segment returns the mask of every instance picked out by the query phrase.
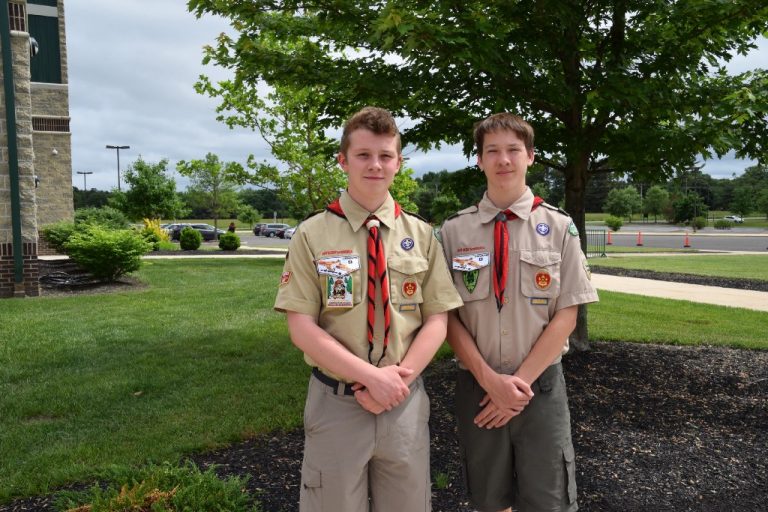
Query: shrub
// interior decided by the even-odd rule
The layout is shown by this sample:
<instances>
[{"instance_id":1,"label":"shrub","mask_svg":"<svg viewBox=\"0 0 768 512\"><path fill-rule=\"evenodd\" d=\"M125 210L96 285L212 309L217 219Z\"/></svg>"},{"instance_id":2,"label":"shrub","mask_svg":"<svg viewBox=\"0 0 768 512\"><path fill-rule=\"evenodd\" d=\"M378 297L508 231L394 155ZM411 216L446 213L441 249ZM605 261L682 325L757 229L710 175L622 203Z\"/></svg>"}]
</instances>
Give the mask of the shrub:
<instances>
[{"instance_id":1,"label":"shrub","mask_svg":"<svg viewBox=\"0 0 768 512\"><path fill-rule=\"evenodd\" d=\"M691 223L694 229L703 229L707 224L707 220L705 217L699 216L692 219Z\"/></svg>"},{"instance_id":2,"label":"shrub","mask_svg":"<svg viewBox=\"0 0 768 512\"><path fill-rule=\"evenodd\" d=\"M619 217L608 215L604 220L605 224L614 231L619 231L623 225L623 220Z\"/></svg>"},{"instance_id":3,"label":"shrub","mask_svg":"<svg viewBox=\"0 0 768 512\"><path fill-rule=\"evenodd\" d=\"M101 208L91 208L93 207L79 209L75 211L75 224L98 225L113 229L125 229L129 227L129 220L120 210L106 206Z\"/></svg>"},{"instance_id":4,"label":"shrub","mask_svg":"<svg viewBox=\"0 0 768 512\"><path fill-rule=\"evenodd\" d=\"M48 242L57 252L64 253L65 251L64 245L76 231L76 227L74 222L66 221L62 221L45 226L40 229L43 236Z\"/></svg>"},{"instance_id":5,"label":"shrub","mask_svg":"<svg viewBox=\"0 0 768 512\"><path fill-rule=\"evenodd\" d=\"M228 232L219 236L219 248L223 250L233 251L238 249L241 244L240 237L235 233Z\"/></svg>"},{"instance_id":6,"label":"shrub","mask_svg":"<svg viewBox=\"0 0 768 512\"><path fill-rule=\"evenodd\" d=\"M138 270L142 264L141 256L151 250L151 245L145 242L139 234L131 230L109 230L102 226L92 225L74 233L65 245L65 249L73 261L97 278L114 281L123 275Z\"/></svg>"},{"instance_id":7,"label":"shrub","mask_svg":"<svg viewBox=\"0 0 768 512\"><path fill-rule=\"evenodd\" d=\"M144 227L141 231L141 234L144 239L153 246L152 250L156 251L160 250L160 242L169 241L169 236L167 232L161 228L159 220L155 219L148 219L143 219Z\"/></svg>"},{"instance_id":8,"label":"shrub","mask_svg":"<svg viewBox=\"0 0 768 512\"><path fill-rule=\"evenodd\" d=\"M734 223L728 220L724 219L718 219L714 221L714 225L715 229L720 229L724 230L726 229L730 229L733 227Z\"/></svg>"},{"instance_id":9,"label":"shrub","mask_svg":"<svg viewBox=\"0 0 768 512\"><path fill-rule=\"evenodd\" d=\"M249 505L250 498L245 490L247 478L233 477L222 479L217 476L213 466L203 472L192 463L188 462L181 466L174 466L168 463L160 465L151 465L144 469L120 471L114 470L109 482L103 488L96 484L88 491L70 491L61 493L56 504L58 509L69 510L87 510L91 512L111 512L135 510L148 511L186 511L255 512L259 510L258 506Z\"/></svg>"},{"instance_id":10,"label":"shrub","mask_svg":"<svg viewBox=\"0 0 768 512\"><path fill-rule=\"evenodd\" d=\"M197 250L200 246L202 242L202 236L200 232L188 226L181 231L179 238L181 250Z\"/></svg>"}]
</instances>

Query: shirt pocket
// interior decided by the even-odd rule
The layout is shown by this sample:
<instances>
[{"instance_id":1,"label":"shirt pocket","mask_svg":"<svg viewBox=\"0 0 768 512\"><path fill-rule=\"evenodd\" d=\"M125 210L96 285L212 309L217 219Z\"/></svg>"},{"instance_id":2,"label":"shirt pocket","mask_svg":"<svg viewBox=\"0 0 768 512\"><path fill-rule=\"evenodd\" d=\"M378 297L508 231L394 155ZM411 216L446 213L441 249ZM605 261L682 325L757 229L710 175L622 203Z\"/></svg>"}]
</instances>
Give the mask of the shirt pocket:
<instances>
[{"instance_id":1,"label":"shirt pocket","mask_svg":"<svg viewBox=\"0 0 768 512\"><path fill-rule=\"evenodd\" d=\"M330 309L347 309L362 302L363 292L362 288L363 284L362 273L360 265L360 259L356 254L346 258L322 258L315 261L318 273L318 284L322 294L324 307ZM326 264L320 264L323 260Z\"/></svg>"},{"instance_id":2,"label":"shirt pocket","mask_svg":"<svg viewBox=\"0 0 768 512\"><path fill-rule=\"evenodd\" d=\"M455 256L452 261L452 273L455 287L464 303L485 299L490 295L491 285L491 267L492 269L491 259L492 253L480 253L482 254L464 255ZM468 261L475 261L477 264L475 268L470 271ZM463 265L461 260L464 260Z\"/></svg>"},{"instance_id":3,"label":"shirt pocket","mask_svg":"<svg viewBox=\"0 0 768 512\"><path fill-rule=\"evenodd\" d=\"M560 290L560 275L561 257L560 253L551 251L542 251L520 250L520 287L522 295L526 297L534 297L553 298L559 296Z\"/></svg>"},{"instance_id":4,"label":"shirt pocket","mask_svg":"<svg viewBox=\"0 0 768 512\"><path fill-rule=\"evenodd\" d=\"M418 257L408 257L395 256L387 258L390 286L390 302L393 304L419 304L424 302L422 286L426 273L429 268L429 264L427 259Z\"/></svg>"}]
</instances>

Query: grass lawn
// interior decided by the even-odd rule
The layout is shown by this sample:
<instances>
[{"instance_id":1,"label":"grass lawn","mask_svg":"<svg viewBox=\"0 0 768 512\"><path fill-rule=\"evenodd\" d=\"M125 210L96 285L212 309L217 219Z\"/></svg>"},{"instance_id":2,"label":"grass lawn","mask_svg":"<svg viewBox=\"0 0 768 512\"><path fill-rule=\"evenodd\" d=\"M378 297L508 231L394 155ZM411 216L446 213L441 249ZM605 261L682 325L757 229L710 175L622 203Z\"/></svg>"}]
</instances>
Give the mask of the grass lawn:
<instances>
[{"instance_id":1,"label":"grass lawn","mask_svg":"<svg viewBox=\"0 0 768 512\"><path fill-rule=\"evenodd\" d=\"M605 250L606 254L619 253L694 253L701 252L697 249L673 248L661 248L629 246L626 247L613 245L606 245ZM589 245L587 249L591 252L596 252L599 248L596 246ZM592 260L597 264L605 260L603 259Z\"/></svg>"},{"instance_id":2,"label":"grass lawn","mask_svg":"<svg viewBox=\"0 0 768 512\"><path fill-rule=\"evenodd\" d=\"M271 311L282 264L282 260L197 259L148 261L138 275L147 287L110 294L4 300L0 309L0 455L0 503L14 496L39 494L69 482L87 480L109 469L143 465L148 462L177 461L182 455L227 444L262 432L299 427L309 370L289 340L283 315ZM765 333L765 313L621 294L601 292L601 301L589 309L590 334L594 339L668 343L703 343L768 349Z\"/></svg>"},{"instance_id":3,"label":"grass lawn","mask_svg":"<svg viewBox=\"0 0 768 512\"><path fill-rule=\"evenodd\" d=\"M662 256L641 256L629 258L603 258L590 260L592 266L605 266L665 272L682 273L735 278L745 278L763 280L768 280L768 255L756 254L754 255L719 255L666 257Z\"/></svg>"}]
</instances>

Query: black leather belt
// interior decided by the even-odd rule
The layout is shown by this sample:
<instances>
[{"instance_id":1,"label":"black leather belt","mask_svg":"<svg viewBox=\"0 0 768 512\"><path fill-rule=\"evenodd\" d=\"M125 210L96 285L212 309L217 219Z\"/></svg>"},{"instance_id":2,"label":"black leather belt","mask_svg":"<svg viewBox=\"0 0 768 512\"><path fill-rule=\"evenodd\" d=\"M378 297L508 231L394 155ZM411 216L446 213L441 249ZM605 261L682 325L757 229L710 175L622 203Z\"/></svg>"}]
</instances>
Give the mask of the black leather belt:
<instances>
[{"instance_id":1,"label":"black leather belt","mask_svg":"<svg viewBox=\"0 0 768 512\"><path fill-rule=\"evenodd\" d=\"M332 388L335 395L341 394L350 396L354 396L354 391L352 388L353 384L349 384L339 381L328 376L321 372L317 367L313 367L312 371L312 375L324 384Z\"/></svg>"}]
</instances>

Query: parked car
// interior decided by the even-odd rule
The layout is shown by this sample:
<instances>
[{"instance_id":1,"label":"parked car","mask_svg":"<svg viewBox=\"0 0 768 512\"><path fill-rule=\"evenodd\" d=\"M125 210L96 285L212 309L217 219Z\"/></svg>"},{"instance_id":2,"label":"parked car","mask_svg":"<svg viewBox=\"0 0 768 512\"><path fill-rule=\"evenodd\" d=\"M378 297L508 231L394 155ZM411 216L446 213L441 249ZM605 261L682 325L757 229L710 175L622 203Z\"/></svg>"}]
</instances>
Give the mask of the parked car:
<instances>
[{"instance_id":1,"label":"parked car","mask_svg":"<svg viewBox=\"0 0 768 512\"><path fill-rule=\"evenodd\" d=\"M178 223L168 226L169 234L172 240L178 240L181 232L185 227L190 227L200 232L204 241L210 241L220 238L218 237L226 232L225 230L218 229L211 225L207 224Z\"/></svg>"},{"instance_id":2,"label":"parked car","mask_svg":"<svg viewBox=\"0 0 768 512\"><path fill-rule=\"evenodd\" d=\"M296 227L291 227L281 232L280 237L286 239L291 239L294 234Z\"/></svg>"},{"instance_id":3,"label":"parked car","mask_svg":"<svg viewBox=\"0 0 768 512\"><path fill-rule=\"evenodd\" d=\"M273 224L267 224L260 232L261 236L273 237L277 236L279 231L284 230L290 227L288 224L277 223Z\"/></svg>"},{"instance_id":4,"label":"parked car","mask_svg":"<svg viewBox=\"0 0 768 512\"><path fill-rule=\"evenodd\" d=\"M743 218L739 216L735 215L731 215L723 217L724 220L726 220L739 224L744 222Z\"/></svg>"},{"instance_id":5,"label":"parked car","mask_svg":"<svg viewBox=\"0 0 768 512\"><path fill-rule=\"evenodd\" d=\"M265 223L258 223L254 225L253 230L253 234L257 236L261 235L261 231L267 224Z\"/></svg>"}]
</instances>

